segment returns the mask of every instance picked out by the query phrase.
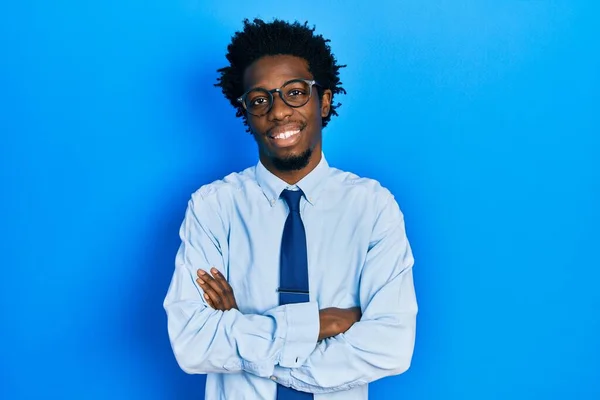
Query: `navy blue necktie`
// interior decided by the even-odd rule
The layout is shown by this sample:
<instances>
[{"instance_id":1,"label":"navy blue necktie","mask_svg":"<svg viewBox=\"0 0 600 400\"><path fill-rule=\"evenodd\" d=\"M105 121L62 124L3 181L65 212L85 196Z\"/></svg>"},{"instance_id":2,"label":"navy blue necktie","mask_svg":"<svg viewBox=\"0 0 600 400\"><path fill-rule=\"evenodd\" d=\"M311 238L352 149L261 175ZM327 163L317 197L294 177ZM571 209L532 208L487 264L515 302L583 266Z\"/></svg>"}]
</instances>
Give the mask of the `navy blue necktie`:
<instances>
[{"instance_id":1,"label":"navy blue necktie","mask_svg":"<svg viewBox=\"0 0 600 400\"><path fill-rule=\"evenodd\" d=\"M280 305L305 302L309 302L309 290L306 236L304 226L300 214L299 206L303 191L284 190L280 196L286 201L290 211L284 225L281 249L280 264L280 275L279 298ZM277 400L306 400L314 398L312 394L277 385Z\"/></svg>"}]
</instances>

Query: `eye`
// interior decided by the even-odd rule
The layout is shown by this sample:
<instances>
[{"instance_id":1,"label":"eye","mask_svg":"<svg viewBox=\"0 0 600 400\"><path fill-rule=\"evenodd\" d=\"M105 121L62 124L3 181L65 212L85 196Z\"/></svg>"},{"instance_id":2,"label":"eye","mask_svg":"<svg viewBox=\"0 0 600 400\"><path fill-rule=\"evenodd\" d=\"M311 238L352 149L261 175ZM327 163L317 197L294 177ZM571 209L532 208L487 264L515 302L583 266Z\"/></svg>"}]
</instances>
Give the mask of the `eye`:
<instances>
[{"instance_id":1,"label":"eye","mask_svg":"<svg viewBox=\"0 0 600 400\"><path fill-rule=\"evenodd\" d=\"M293 97L302 96L306 95L306 92L304 90L295 88L290 90L287 95L289 97Z\"/></svg>"},{"instance_id":2,"label":"eye","mask_svg":"<svg viewBox=\"0 0 600 400\"><path fill-rule=\"evenodd\" d=\"M265 97L255 97L257 98L249 99L248 104L251 107L257 107L265 105L268 103L268 99Z\"/></svg>"}]
</instances>

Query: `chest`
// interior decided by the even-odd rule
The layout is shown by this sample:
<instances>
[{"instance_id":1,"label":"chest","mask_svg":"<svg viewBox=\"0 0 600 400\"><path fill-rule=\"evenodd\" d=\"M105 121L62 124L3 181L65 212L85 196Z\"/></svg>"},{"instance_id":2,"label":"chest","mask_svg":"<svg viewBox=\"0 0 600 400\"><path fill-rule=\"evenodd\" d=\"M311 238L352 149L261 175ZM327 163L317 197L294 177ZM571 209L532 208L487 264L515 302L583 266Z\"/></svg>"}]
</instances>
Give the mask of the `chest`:
<instances>
[{"instance_id":1,"label":"chest","mask_svg":"<svg viewBox=\"0 0 600 400\"><path fill-rule=\"evenodd\" d=\"M368 250L371 231L373 224L367 213L361 213L351 207L337 208L334 204L313 206L305 203L301 208L301 215L306 234L309 283L311 301L317 301L320 308L331 307L349 307L358 305L358 290L360 282L360 276ZM281 244L287 209L283 206L264 209L251 210L230 221L227 253L224 258L229 281L234 291L241 312L261 313L278 305L279 297L276 290L279 286Z\"/></svg>"}]
</instances>

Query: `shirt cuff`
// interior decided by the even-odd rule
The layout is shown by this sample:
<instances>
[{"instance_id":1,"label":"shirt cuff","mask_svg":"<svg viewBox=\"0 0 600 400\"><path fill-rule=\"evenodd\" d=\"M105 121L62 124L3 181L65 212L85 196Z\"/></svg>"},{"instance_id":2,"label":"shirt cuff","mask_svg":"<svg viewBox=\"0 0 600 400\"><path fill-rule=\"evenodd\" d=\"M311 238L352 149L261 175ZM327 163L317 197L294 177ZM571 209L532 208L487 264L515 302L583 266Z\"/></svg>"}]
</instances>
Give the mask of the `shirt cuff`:
<instances>
[{"instance_id":1,"label":"shirt cuff","mask_svg":"<svg viewBox=\"0 0 600 400\"><path fill-rule=\"evenodd\" d=\"M286 336L280 356L279 365L283 367L293 368L302 365L316 347L320 328L319 323L319 315L318 304L314 302L286 304L286 315L287 331Z\"/></svg>"},{"instance_id":2,"label":"shirt cuff","mask_svg":"<svg viewBox=\"0 0 600 400\"><path fill-rule=\"evenodd\" d=\"M289 368L285 368L275 365L271 378L274 381L283 386L291 387L291 380L292 382L291 371L293 371Z\"/></svg>"}]
</instances>

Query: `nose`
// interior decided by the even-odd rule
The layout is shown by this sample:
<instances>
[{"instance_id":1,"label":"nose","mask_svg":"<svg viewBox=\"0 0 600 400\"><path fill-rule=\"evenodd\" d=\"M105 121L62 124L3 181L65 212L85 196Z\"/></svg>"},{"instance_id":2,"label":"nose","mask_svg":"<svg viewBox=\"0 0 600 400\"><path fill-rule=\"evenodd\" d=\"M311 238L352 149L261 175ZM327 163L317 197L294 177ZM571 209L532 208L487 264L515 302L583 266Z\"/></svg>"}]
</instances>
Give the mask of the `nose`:
<instances>
[{"instance_id":1,"label":"nose","mask_svg":"<svg viewBox=\"0 0 600 400\"><path fill-rule=\"evenodd\" d=\"M292 115L293 112L292 107L289 106L282 100L280 92L275 92L277 93L273 93L273 104L271 109L268 114L268 119L272 121L280 121Z\"/></svg>"}]
</instances>

